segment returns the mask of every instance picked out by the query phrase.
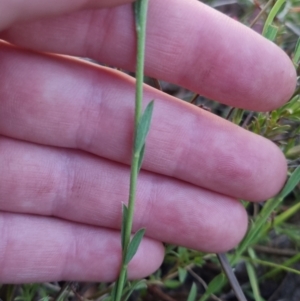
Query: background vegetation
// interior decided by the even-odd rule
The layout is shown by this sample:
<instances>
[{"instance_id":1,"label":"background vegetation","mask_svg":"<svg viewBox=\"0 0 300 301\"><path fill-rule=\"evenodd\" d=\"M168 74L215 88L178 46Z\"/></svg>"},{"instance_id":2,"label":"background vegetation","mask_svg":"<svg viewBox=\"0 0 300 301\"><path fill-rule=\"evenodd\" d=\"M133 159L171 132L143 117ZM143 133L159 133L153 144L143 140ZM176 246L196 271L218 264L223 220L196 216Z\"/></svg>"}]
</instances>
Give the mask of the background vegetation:
<instances>
[{"instance_id":1,"label":"background vegetation","mask_svg":"<svg viewBox=\"0 0 300 301\"><path fill-rule=\"evenodd\" d=\"M300 87L298 87L292 99L280 109L266 113L256 113L224 106L174 85L147 78L148 83L161 89L166 92L201 107L271 140L279 146L285 154L289 164L289 173L293 175L285 190L276 198L257 204L244 203L249 215L250 225L249 233L241 244L227 255L243 290L248 300L261 301L300 301L300 190L298 185L300 173L297 168L300 164ZM195 301L216 300L237 300L222 270L216 254L206 254L185 248L167 245L165 261L159 271L142 281L132 283L130 287L135 289L129 300ZM297 45L300 34L300 2L292 0L286 2L281 0L277 1L278 13L273 0L266 2L255 0L207 0L207 4L236 19L271 39L289 54L297 69L300 55ZM92 283L68 283L62 282L25 285L0 285L0 298L4 301L59 300L110 300L110 292L114 284ZM268 19L267 26L263 27L271 10L274 20Z\"/></svg>"}]
</instances>

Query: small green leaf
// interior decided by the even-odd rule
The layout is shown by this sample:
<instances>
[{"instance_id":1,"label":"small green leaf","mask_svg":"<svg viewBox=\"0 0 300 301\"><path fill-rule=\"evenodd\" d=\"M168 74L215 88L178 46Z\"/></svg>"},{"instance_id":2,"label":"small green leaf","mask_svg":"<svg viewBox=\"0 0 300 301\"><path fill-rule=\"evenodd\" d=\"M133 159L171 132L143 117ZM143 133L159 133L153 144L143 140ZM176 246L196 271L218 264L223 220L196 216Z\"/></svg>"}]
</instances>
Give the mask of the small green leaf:
<instances>
[{"instance_id":1,"label":"small green leaf","mask_svg":"<svg viewBox=\"0 0 300 301\"><path fill-rule=\"evenodd\" d=\"M202 267L205 263L205 261L202 256L196 256L193 261L194 261L194 264L198 267Z\"/></svg>"},{"instance_id":2,"label":"small green leaf","mask_svg":"<svg viewBox=\"0 0 300 301\"><path fill-rule=\"evenodd\" d=\"M176 280L169 279L165 281L164 282L164 286L167 288L171 289L175 289L179 287L180 285L181 287L181 285L180 281Z\"/></svg>"},{"instance_id":3,"label":"small green leaf","mask_svg":"<svg viewBox=\"0 0 300 301\"><path fill-rule=\"evenodd\" d=\"M193 283L193 284L190 291L187 301L195 301L197 296L197 287L195 283Z\"/></svg>"},{"instance_id":4,"label":"small green leaf","mask_svg":"<svg viewBox=\"0 0 300 301\"><path fill-rule=\"evenodd\" d=\"M297 186L300 181L300 166L296 168L296 169L290 177L282 191L280 192L279 197L281 198L285 198L289 193L293 191L296 186Z\"/></svg>"},{"instance_id":5,"label":"small green leaf","mask_svg":"<svg viewBox=\"0 0 300 301\"><path fill-rule=\"evenodd\" d=\"M140 152L139 157L138 167L138 171L140 171L143 161L145 152L145 144L144 144Z\"/></svg>"},{"instance_id":6,"label":"small green leaf","mask_svg":"<svg viewBox=\"0 0 300 301\"><path fill-rule=\"evenodd\" d=\"M132 293L136 290L140 290L145 289L147 288L147 284L146 284L145 280L140 280L142 281L139 281L132 286L126 296L124 300L125 301L127 301L130 297Z\"/></svg>"},{"instance_id":7,"label":"small green leaf","mask_svg":"<svg viewBox=\"0 0 300 301\"><path fill-rule=\"evenodd\" d=\"M216 293L220 291L221 289L225 284L227 280L226 279L225 275L222 273L213 278L213 279L208 285L207 289L203 296L201 297L200 301L204 301L208 299L211 295Z\"/></svg>"},{"instance_id":8,"label":"small green leaf","mask_svg":"<svg viewBox=\"0 0 300 301\"><path fill-rule=\"evenodd\" d=\"M187 270L183 268L179 267L178 270L179 281L182 283L184 283L185 280L187 275Z\"/></svg>"},{"instance_id":9,"label":"small green leaf","mask_svg":"<svg viewBox=\"0 0 300 301\"><path fill-rule=\"evenodd\" d=\"M125 248L125 239L126 227L128 216L128 209L127 207L123 202L122 207L122 222L121 235L121 239L122 249L124 252Z\"/></svg>"},{"instance_id":10,"label":"small green leaf","mask_svg":"<svg viewBox=\"0 0 300 301\"><path fill-rule=\"evenodd\" d=\"M131 241L129 244L126 255L125 262L126 265L130 262L136 253L141 242L145 233L145 229L141 229L136 232Z\"/></svg>"},{"instance_id":11,"label":"small green leaf","mask_svg":"<svg viewBox=\"0 0 300 301\"><path fill-rule=\"evenodd\" d=\"M277 27L273 25L269 25L268 27L267 25L266 31L264 35L265 37L271 41L274 41L276 37L278 32L278 28Z\"/></svg>"},{"instance_id":12,"label":"small green leaf","mask_svg":"<svg viewBox=\"0 0 300 301\"><path fill-rule=\"evenodd\" d=\"M293 63L297 66L299 62L300 58L300 38L299 38L296 45L294 54L293 59Z\"/></svg>"},{"instance_id":13,"label":"small green leaf","mask_svg":"<svg viewBox=\"0 0 300 301\"><path fill-rule=\"evenodd\" d=\"M154 101L151 101L147 106L143 114L140 119L139 123L136 130L136 135L135 139L134 152L135 154L139 154L141 152L142 148L145 143L147 135L149 131L152 116L153 110Z\"/></svg>"},{"instance_id":14,"label":"small green leaf","mask_svg":"<svg viewBox=\"0 0 300 301\"><path fill-rule=\"evenodd\" d=\"M286 157L291 158L299 158L300 152L300 145L297 145L289 149L286 153Z\"/></svg>"}]
</instances>

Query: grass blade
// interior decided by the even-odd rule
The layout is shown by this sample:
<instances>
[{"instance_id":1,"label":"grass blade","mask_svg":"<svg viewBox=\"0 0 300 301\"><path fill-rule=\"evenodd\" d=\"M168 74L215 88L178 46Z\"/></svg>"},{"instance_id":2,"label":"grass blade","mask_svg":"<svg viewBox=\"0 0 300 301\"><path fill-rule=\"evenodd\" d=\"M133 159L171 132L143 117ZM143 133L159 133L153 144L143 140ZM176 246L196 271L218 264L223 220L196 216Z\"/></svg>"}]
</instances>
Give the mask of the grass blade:
<instances>
[{"instance_id":1,"label":"grass blade","mask_svg":"<svg viewBox=\"0 0 300 301\"><path fill-rule=\"evenodd\" d=\"M284 198L290 193L291 193L298 184L300 181L300 166L297 167L297 168L290 177L285 186L282 190L279 195L280 198Z\"/></svg>"},{"instance_id":2,"label":"grass blade","mask_svg":"<svg viewBox=\"0 0 300 301\"><path fill-rule=\"evenodd\" d=\"M255 301L261 301L261 297L259 289L259 285L258 285L256 273L254 268L252 264L248 262L246 262L246 268L250 282L253 294Z\"/></svg>"},{"instance_id":3,"label":"grass blade","mask_svg":"<svg viewBox=\"0 0 300 301\"><path fill-rule=\"evenodd\" d=\"M195 301L197 296L197 286L194 282L189 293L189 295L187 301Z\"/></svg>"},{"instance_id":4,"label":"grass blade","mask_svg":"<svg viewBox=\"0 0 300 301\"><path fill-rule=\"evenodd\" d=\"M272 23L274 19L278 13L282 6L285 2L287 0L277 0L277 1L271 10L268 16L264 26L262 34L266 37L267 30Z\"/></svg>"},{"instance_id":5,"label":"grass blade","mask_svg":"<svg viewBox=\"0 0 300 301\"><path fill-rule=\"evenodd\" d=\"M277 35L278 31L278 27L277 27L273 25L269 25L266 29L265 35L264 36L271 41L274 41Z\"/></svg>"},{"instance_id":6,"label":"grass blade","mask_svg":"<svg viewBox=\"0 0 300 301\"><path fill-rule=\"evenodd\" d=\"M299 38L296 45L294 54L293 58L293 62L295 66L299 66L298 65L300 58L300 38Z\"/></svg>"},{"instance_id":7,"label":"grass blade","mask_svg":"<svg viewBox=\"0 0 300 301\"><path fill-rule=\"evenodd\" d=\"M262 231L262 228L266 227L266 223L268 219L272 213L281 203L288 194L291 193L298 184L300 180L300 165L293 173L290 177L285 186L276 198L270 200L266 203L257 220L252 224L250 229L244 239L239 246L236 253L236 258L242 254L249 246L253 244L260 239L261 236L265 235L265 231Z\"/></svg>"},{"instance_id":8,"label":"grass blade","mask_svg":"<svg viewBox=\"0 0 300 301\"><path fill-rule=\"evenodd\" d=\"M299 211L300 211L300 202L297 203L285 211L280 214L274 219L273 224L275 226L277 226L281 224L293 216Z\"/></svg>"},{"instance_id":9,"label":"grass blade","mask_svg":"<svg viewBox=\"0 0 300 301\"><path fill-rule=\"evenodd\" d=\"M255 269L252 263L246 261L246 268L250 282L250 283L255 301L262 301L262 298L260 293L258 281L257 282L258 277L257 277ZM248 251L249 256L254 259L256 258L256 255L253 249L249 248Z\"/></svg>"},{"instance_id":10,"label":"grass blade","mask_svg":"<svg viewBox=\"0 0 300 301\"><path fill-rule=\"evenodd\" d=\"M116 298L117 289L118 285L118 280L117 280L114 285L111 292L111 300L113 300L114 301Z\"/></svg>"}]
</instances>

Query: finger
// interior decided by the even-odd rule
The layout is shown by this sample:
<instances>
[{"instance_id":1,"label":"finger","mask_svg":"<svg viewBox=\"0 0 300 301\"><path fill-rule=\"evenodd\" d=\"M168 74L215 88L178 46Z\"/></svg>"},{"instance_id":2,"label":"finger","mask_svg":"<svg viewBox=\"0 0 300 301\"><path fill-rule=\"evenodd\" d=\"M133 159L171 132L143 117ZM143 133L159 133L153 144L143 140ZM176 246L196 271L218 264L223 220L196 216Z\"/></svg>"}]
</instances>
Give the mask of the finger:
<instances>
[{"instance_id":1,"label":"finger","mask_svg":"<svg viewBox=\"0 0 300 301\"><path fill-rule=\"evenodd\" d=\"M120 233L112 230L104 229L63 221L53 218L49 218L26 215L0 213L0 232L1 236L0 247L0 260L1 264L0 277L0 283L23 283L65 280L86 281L102 281L109 282L116 279L120 268L121 259L120 240ZM142 278L154 272L160 265L163 259L164 251L161 244L148 238L144 238L137 253L129 266L129 277L133 279Z\"/></svg>"},{"instance_id":2,"label":"finger","mask_svg":"<svg viewBox=\"0 0 300 301\"><path fill-rule=\"evenodd\" d=\"M147 40L146 71L148 75L178 84L207 97L230 105L247 109L265 111L274 109L287 101L294 91L296 83L296 74L295 69L289 58L276 45L260 36L250 29L195 0L151 0L149 10ZM92 58L104 63L130 70L134 70L135 62L135 42L134 25L131 6L127 5L109 10L87 11L69 15L47 21L39 21L34 23L17 26L2 34L2 38L14 43L33 49Z\"/></svg>"},{"instance_id":3,"label":"finger","mask_svg":"<svg viewBox=\"0 0 300 301\"><path fill-rule=\"evenodd\" d=\"M49 2L44 0L42 1L37 0L21 1L13 1L5 0L0 2L0 16L1 14L0 23L0 31L10 26L15 23L47 17L51 17L68 13L84 9L93 8L98 8L109 7L126 3L132 2L135 0L77 0L57 1L57 0Z\"/></svg>"},{"instance_id":4,"label":"finger","mask_svg":"<svg viewBox=\"0 0 300 301\"><path fill-rule=\"evenodd\" d=\"M43 147L2 138L1 140L0 161L2 168L0 176L0 210L4 211L40 215L54 216L72 221L110 228L119 229L121 224L121 204L128 201L130 172L129 167L80 152ZM146 228L146 235L153 239L208 252L219 252L231 249L242 239L247 228L247 216L243 207L237 200L202 189L177 180L146 172L142 172L139 177L134 222L134 232L141 228Z\"/></svg>"},{"instance_id":5,"label":"finger","mask_svg":"<svg viewBox=\"0 0 300 301\"><path fill-rule=\"evenodd\" d=\"M81 149L121 163L130 163L132 143L134 104L134 79L121 73L78 61L20 52L3 45L1 49L0 88L1 109L0 114L0 134L41 144ZM144 98L146 102L155 98L154 114L148 139L145 160L143 168L150 171L174 177L229 196L250 200L263 200L272 196L280 190L286 178L286 161L280 150L268 140L253 134L209 113L182 102L146 86Z\"/></svg>"}]
</instances>

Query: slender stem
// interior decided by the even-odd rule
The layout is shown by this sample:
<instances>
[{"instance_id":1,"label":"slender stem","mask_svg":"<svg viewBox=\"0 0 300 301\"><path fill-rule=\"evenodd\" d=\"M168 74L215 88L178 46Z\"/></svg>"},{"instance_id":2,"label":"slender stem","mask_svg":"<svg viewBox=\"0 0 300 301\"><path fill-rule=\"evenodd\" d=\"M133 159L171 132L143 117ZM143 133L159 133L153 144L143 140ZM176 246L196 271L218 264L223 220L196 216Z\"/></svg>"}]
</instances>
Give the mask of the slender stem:
<instances>
[{"instance_id":1,"label":"slender stem","mask_svg":"<svg viewBox=\"0 0 300 301\"><path fill-rule=\"evenodd\" d=\"M241 288L239 283L236 278L234 273L233 272L225 254L223 253L218 253L217 256L227 277L230 283L233 290L234 290L235 294L239 301L247 301L247 300Z\"/></svg>"},{"instance_id":2,"label":"slender stem","mask_svg":"<svg viewBox=\"0 0 300 301\"><path fill-rule=\"evenodd\" d=\"M249 26L251 28L252 28L261 16L265 13L269 6L271 6L274 1L275 0L269 0L265 6L263 7L259 13L253 20Z\"/></svg>"},{"instance_id":3,"label":"slender stem","mask_svg":"<svg viewBox=\"0 0 300 301\"><path fill-rule=\"evenodd\" d=\"M135 116L135 122L134 127L135 129L132 156L130 183L127 222L124 231L125 235L124 244L122 265L117 285L116 297L115 300L120 301L122 297L122 294L126 279L127 270L127 266L125 263L125 259L130 240L132 229L134 211L136 195L137 182L140 152L134 152L134 146L136 139L136 133L139 122L142 115L143 84L144 80L144 70L145 48L146 24L148 0L137 0L135 4L135 9L139 8L135 15L136 15L137 50L136 73L136 83Z\"/></svg>"},{"instance_id":4,"label":"slender stem","mask_svg":"<svg viewBox=\"0 0 300 301\"><path fill-rule=\"evenodd\" d=\"M135 114L135 141L136 139L136 132L142 113L143 86L144 80L144 70L145 48L145 38L147 11L148 4L148 0L138 0L136 4L141 6L140 15L136 17L137 47L136 75ZM130 235L131 235L133 219L136 194L137 181L138 171L138 167L140 152L136 153L133 150L132 155L132 163L131 168L130 187L128 207L128 223L126 224L125 235L125 249L127 248L130 241Z\"/></svg>"}]
</instances>

